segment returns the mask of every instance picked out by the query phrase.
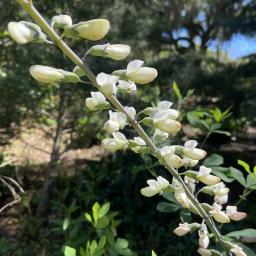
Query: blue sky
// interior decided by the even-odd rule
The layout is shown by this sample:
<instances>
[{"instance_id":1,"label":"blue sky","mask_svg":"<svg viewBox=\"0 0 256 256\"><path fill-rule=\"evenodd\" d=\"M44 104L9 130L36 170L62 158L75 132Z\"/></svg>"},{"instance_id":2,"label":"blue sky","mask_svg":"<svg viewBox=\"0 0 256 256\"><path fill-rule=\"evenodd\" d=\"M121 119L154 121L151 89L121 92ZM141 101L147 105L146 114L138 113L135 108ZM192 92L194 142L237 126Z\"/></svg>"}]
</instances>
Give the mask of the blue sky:
<instances>
[{"instance_id":1,"label":"blue sky","mask_svg":"<svg viewBox=\"0 0 256 256\"><path fill-rule=\"evenodd\" d=\"M247 55L251 54L256 53L256 37L248 37L241 34L236 34L234 35L233 35L230 41L227 41L223 43L223 49L231 59L235 59L234 60Z\"/></svg>"}]
</instances>

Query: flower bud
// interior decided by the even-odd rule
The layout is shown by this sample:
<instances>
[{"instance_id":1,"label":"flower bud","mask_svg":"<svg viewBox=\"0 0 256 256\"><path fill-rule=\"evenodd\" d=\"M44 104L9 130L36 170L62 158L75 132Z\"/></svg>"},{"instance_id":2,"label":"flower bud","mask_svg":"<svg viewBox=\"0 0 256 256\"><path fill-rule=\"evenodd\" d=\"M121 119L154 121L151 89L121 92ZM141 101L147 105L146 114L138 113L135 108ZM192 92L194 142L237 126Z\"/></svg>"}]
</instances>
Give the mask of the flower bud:
<instances>
[{"instance_id":1,"label":"flower bud","mask_svg":"<svg viewBox=\"0 0 256 256\"><path fill-rule=\"evenodd\" d=\"M243 212L239 212L237 211L237 207L235 206L227 206L226 209L226 214L230 219L235 221L239 221L245 218L247 214Z\"/></svg>"},{"instance_id":2,"label":"flower bud","mask_svg":"<svg viewBox=\"0 0 256 256\"><path fill-rule=\"evenodd\" d=\"M196 148L197 144L198 144L197 141L193 140L190 140L185 143L183 148L183 152L185 156L194 160L199 160L203 159L206 155L206 152L204 150Z\"/></svg>"},{"instance_id":3,"label":"flower bud","mask_svg":"<svg viewBox=\"0 0 256 256\"><path fill-rule=\"evenodd\" d=\"M72 19L69 15L65 15L59 14L61 15L54 16L51 21L51 25L54 27L58 27L64 29L67 27L71 26L72 24Z\"/></svg>"},{"instance_id":4,"label":"flower bud","mask_svg":"<svg viewBox=\"0 0 256 256\"><path fill-rule=\"evenodd\" d=\"M46 66L38 65L34 65L30 67L30 73L33 78L39 82L44 83L57 83L61 82L76 83L81 81L79 77L75 74L71 72L65 71L61 69L58 69Z\"/></svg>"},{"instance_id":5,"label":"flower bud","mask_svg":"<svg viewBox=\"0 0 256 256\"><path fill-rule=\"evenodd\" d=\"M114 45L109 44L105 44L103 45L97 45L90 48L89 53L94 56L98 56L102 57L109 58L116 60L122 60L126 58L130 53L130 46L123 44L112 44Z\"/></svg>"},{"instance_id":6,"label":"flower bud","mask_svg":"<svg viewBox=\"0 0 256 256\"><path fill-rule=\"evenodd\" d=\"M247 255L243 250L242 248L237 245L233 245L233 246L230 251L231 252L236 256L247 256Z\"/></svg>"},{"instance_id":7,"label":"flower bud","mask_svg":"<svg viewBox=\"0 0 256 256\"><path fill-rule=\"evenodd\" d=\"M99 73L96 78L97 84L100 86L103 93L108 96L112 96L111 95L116 93L116 84L118 80L118 77L104 73L102 72L103 73Z\"/></svg>"},{"instance_id":8,"label":"flower bud","mask_svg":"<svg viewBox=\"0 0 256 256\"><path fill-rule=\"evenodd\" d=\"M46 35L44 34L39 26L33 23L24 21L19 21L21 22L9 22L8 25L8 31L10 35L10 36L16 43L21 44L26 44L33 41L38 41L36 42L43 41L47 41L46 39Z\"/></svg>"},{"instance_id":9,"label":"flower bud","mask_svg":"<svg viewBox=\"0 0 256 256\"><path fill-rule=\"evenodd\" d=\"M90 20L83 22L78 23L66 28L63 34L64 36L69 37L78 37L93 41L96 41L102 39L108 32L110 28L110 24L108 20L104 19L92 19L94 20Z\"/></svg>"},{"instance_id":10,"label":"flower bud","mask_svg":"<svg viewBox=\"0 0 256 256\"><path fill-rule=\"evenodd\" d=\"M116 112L110 111L109 112L110 119L104 124L104 128L108 131L106 132L112 133L119 130L120 129L122 129L126 124L127 119L125 114L120 112Z\"/></svg>"},{"instance_id":11,"label":"flower bud","mask_svg":"<svg viewBox=\"0 0 256 256\"><path fill-rule=\"evenodd\" d=\"M214 198L214 202L220 205L223 205L227 203L228 199L228 194L221 196L215 196Z\"/></svg>"},{"instance_id":12,"label":"flower bud","mask_svg":"<svg viewBox=\"0 0 256 256\"><path fill-rule=\"evenodd\" d=\"M181 223L180 222L179 227L178 227L172 232L178 236L183 236L187 234L187 233L191 231L190 225L187 223Z\"/></svg>"}]
</instances>

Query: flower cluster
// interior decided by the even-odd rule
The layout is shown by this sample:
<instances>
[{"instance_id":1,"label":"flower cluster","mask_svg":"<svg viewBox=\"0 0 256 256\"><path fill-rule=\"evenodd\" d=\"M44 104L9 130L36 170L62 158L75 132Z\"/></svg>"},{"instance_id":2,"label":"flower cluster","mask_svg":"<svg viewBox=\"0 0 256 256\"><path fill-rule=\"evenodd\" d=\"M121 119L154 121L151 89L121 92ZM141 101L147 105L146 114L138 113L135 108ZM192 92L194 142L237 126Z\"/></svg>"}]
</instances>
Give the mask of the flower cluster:
<instances>
[{"instance_id":1,"label":"flower cluster","mask_svg":"<svg viewBox=\"0 0 256 256\"><path fill-rule=\"evenodd\" d=\"M110 105L107 100L116 102L114 111L109 110L109 118L103 126L109 137L102 139L102 146L112 152L123 149L129 148L138 153L150 152L159 159L160 163L166 167L174 176L171 183L161 176L147 181L148 186L141 189L141 195L148 197L162 195L165 190L172 191L178 204L194 213L203 217L198 209L202 209L211 220L209 224L204 222L209 218L204 218L202 223L182 223L173 231L179 237L198 230L199 245L198 254L203 255L215 255L215 250L208 248L211 237L208 230L214 223L213 219L220 223L228 223L232 220L238 221L246 217L246 213L237 211L237 207L228 205L223 211L223 205L227 204L229 190L218 176L212 175L212 170L204 166L199 166L198 170L190 170L198 165L200 160L206 158L206 152L198 147L197 141L193 140L186 141L183 146L179 145L169 145L159 146L152 143L157 137L165 140L169 137L174 138L181 128L180 117L180 112L172 107L173 103L169 101L161 101L155 106L146 108L140 112L147 116L142 120L137 120L136 111L133 107L124 107L115 99L119 91L130 93L135 92L137 88L136 84L147 84L155 80L158 74L155 68L144 66L144 60L134 60L129 62L126 68L114 71L110 74L101 72L94 78L89 80L98 88L100 92L91 92L91 96L86 99L85 104L89 110L94 111L108 109ZM62 38L84 39L94 41L102 39L109 32L110 24L107 19L95 19L74 24L70 16L66 15L53 16L51 23L51 28L62 31ZM45 66L35 65L30 68L30 75L40 83L54 84L63 83L76 83L83 82L80 78L86 75L82 65L75 68L72 72ZM8 29L10 37L19 44L25 44L31 42L49 42L39 26L33 23L22 21L18 22L9 22ZM97 57L109 58L115 60L122 60L128 57L130 53L130 46L122 44L108 44L92 46L86 53ZM205 193L213 197L212 205L205 203L198 208L197 199L198 193ZM133 125L141 137L135 137L131 139L126 138L125 132L121 132L128 124ZM242 256L246 255L240 246L233 244L229 248L230 252L237 256ZM140 126L139 121L151 128L151 139ZM185 170L182 174L178 174L181 167ZM199 189L196 184L200 183Z\"/></svg>"}]
</instances>

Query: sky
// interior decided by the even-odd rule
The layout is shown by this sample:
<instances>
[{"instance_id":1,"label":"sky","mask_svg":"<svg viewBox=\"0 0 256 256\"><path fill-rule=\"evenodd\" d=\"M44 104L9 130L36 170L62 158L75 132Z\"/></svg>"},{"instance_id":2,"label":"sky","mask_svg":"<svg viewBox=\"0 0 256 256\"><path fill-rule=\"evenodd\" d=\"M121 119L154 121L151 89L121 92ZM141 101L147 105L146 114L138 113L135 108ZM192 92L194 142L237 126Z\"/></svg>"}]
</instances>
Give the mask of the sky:
<instances>
[{"instance_id":1,"label":"sky","mask_svg":"<svg viewBox=\"0 0 256 256\"><path fill-rule=\"evenodd\" d=\"M244 35L240 34L237 34L233 35L230 41L227 41L223 43L223 49L231 59L235 60L250 54L256 53L256 37L248 37Z\"/></svg>"}]
</instances>

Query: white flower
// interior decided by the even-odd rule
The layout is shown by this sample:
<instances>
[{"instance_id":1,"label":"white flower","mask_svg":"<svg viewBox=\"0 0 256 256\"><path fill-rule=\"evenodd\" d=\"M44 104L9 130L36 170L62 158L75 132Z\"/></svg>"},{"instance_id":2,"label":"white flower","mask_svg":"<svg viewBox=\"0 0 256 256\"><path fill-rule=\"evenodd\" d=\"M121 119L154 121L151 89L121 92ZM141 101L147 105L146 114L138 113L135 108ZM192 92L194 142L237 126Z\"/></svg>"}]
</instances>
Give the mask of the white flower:
<instances>
[{"instance_id":1,"label":"white flower","mask_svg":"<svg viewBox=\"0 0 256 256\"><path fill-rule=\"evenodd\" d=\"M91 92L91 96L92 96L91 98L87 98L86 101L86 106L92 111L98 110L99 106L109 104L106 101L106 99L104 95L100 92Z\"/></svg>"},{"instance_id":2,"label":"white flower","mask_svg":"<svg viewBox=\"0 0 256 256\"><path fill-rule=\"evenodd\" d=\"M202 256L212 256L212 251L208 249L200 248L196 251Z\"/></svg>"},{"instance_id":3,"label":"white flower","mask_svg":"<svg viewBox=\"0 0 256 256\"><path fill-rule=\"evenodd\" d=\"M181 129L181 124L177 121L169 117L169 113L165 111L161 112L161 111L157 112L152 116L152 118L154 126L164 132L174 135Z\"/></svg>"},{"instance_id":4,"label":"white flower","mask_svg":"<svg viewBox=\"0 0 256 256\"><path fill-rule=\"evenodd\" d=\"M162 177L158 175L157 180L152 179L147 181L147 183L149 186L142 188L140 191L142 195L147 197L151 197L157 194L161 194L163 190L167 188L170 185L168 181Z\"/></svg>"},{"instance_id":5,"label":"white flower","mask_svg":"<svg viewBox=\"0 0 256 256\"><path fill-rule=\"evenodd\" d=\"M194 193L196 185L196 180L187 176L185 176L184 181L188 186L190 188L192 192L193 193Z\"/></svg>"},{"instance_id":6,"label":"white flower","mask_svg":"<svg viewBox=\"0 0 256 256\"><path fill-rule=\"evenodd\" d=\"M134 141L138 144L136 145L142 146L146 146L146 142L140 137L134 137Z\"/></svg>"},{"instance_id":7,"label":"white flower","mask_svg":"<svg viewBox=\"0 0 256 256\"><path fill-rule=\"evenodd\" d=\"M39 82L44 83L51 83L66 82L75 83L80 81L80 78L75 74L71 72L65 71L61 69L58 69L46 66L38 65L34 65L30 67L30 73L33 78Z\"/></svg>"},{"instance_id":8,"label":"white flower","mask_svg":"<svg viewBox=\"0 0 256 256\"><path fill-rule=\"evenodd\" d=\"M172 232L178 236L183 236L187 234L187 233L191 231L190 225L187 223L181 223L180 222L179 227L178 227Z\"/></svg>"},{"instance_id":9,"label":"white flower","mask_svg":"<svg viewBox=\"0 0 256 256\"><path fill-rule=\"evenodd\" d=\"M155 113L153 114L160 113L158 112L163 113L168 113L168 118L175 120L179 117L179 113L180 114L178 110L172 109L171 110L171 106L174 104L172 102L168 101L161 101L157 106L155 109Z\"/></svg>"},{"instance_id":10,"label":"white flower","mask_svg":"<svg viewBox=\"0 0 256 256\"><path fill-rule=\"evenodd\" d=\"M65 28L71 26L72 24L72 19L69 15L65 15L62 14L58 15L57 15L52 18L51 22L52 26L61 28Z\"/></svg>"},{"instance_id":11,"label":"white flower","mask_svg":"<svg viewBox=\"0 0 256 256\"><path fill-rule=\"evenodd\" d=\"M95 41L102 39L108 32L110 28L110 24L108 20L104 19L94 19L79 23L71 26L66 29L64 35L68 36L69 34L76 33L76 36L83 38L88 40Z\"/></svg>"},{"instance_id":12,"label":"white flower","mask_svg":"<svg viewBox=\"0 0 256 256\"><path fill-rule=\"evenodd\" d=\"M186 167L195 167L198 163L199 161L198 160L194 160L187 157L183 157L182 162L183 160L183 165Z\"/></svg>"},{"instance_id":13,"label":"white flower","mask_svg":"<svg viewBox=\"0 0 256 256\"><path fill-rule=\"evenodd\" d=\"M191 202L187 196L185 192L182 188L177 188L175 189L174 190L174 194L175 198L180 205L181 205L185 208L190 208L191 204Z\"/></svg>"},{"instance_id":14,"label":"white flower","mask_svg":"<svg viewBox=\"0 0 256 256\"><path fill-rule=\"evenodd\" d=\"M160 151L160 153L163 157L166 163L170 166L174 168L178 168L182 166L183 163L181 158L175 154L175 147L173 146L164 146Z\"/></svg>"},{"instance_id":15,"label":"white flower","mask_svg":"<svg viewBox=\"0 0 256 256\"><path fill-rule=\"evenodd\" d=\"M130 81L118 80L118 84L117 89L120 90L125 91L129 93L136 91L136 84L134 82Z\"/></svg>"},{"instance_id":16,"label":"white flower","mask_svg":"<svg viewBox=\"0 0 256 256\"><path fill-rule=\"evenodd\" d=\"M134 119L136 115L136 111L135 108L126 106L124 108L125 110L129 115L132 119Z\"/></svg>"},{"instance_id":17,"label":"white flower","mask_svg":"<svg viewBox=\"0 0 256 256\"><path fill-rule=\"evenodd\" d=\"M215 196L214 198L214 202L215 202L220 205L226 204L228 200L228 194L220 196Z\"/></svg>"},{"instance_id":18,"label":"white flower","mask_svg":"<svg viewBox=\"0 0 256 256\"><path fill-rule=\"evenodd\" d=\"M89 51L91 55L114 59L115 60L122 60L126 58L130 53L130 46L123 44L114 44L112 45L108 43L109 44L99 45L98 45L91 47L90 51Z\"/></svg>"},{"instance_id":19,"label":"white flower","mask_svg":"<svg viewBox=\"0 0 256 256\"><path fill-rule=\"evenodd\" d=\"M113 132L113 138L107 138L103 139L102 144L103 147L108 150L113 152L117 150L123 149L128 145L128 141L124 135L120 132Z\"/></svg>"},{"instance_id":20,"label":"white flower","mask_svg":"<svg viewBox=\"0 0 256 256\"><path fill-rule=\"evenodd\" d=\"M239 212L237 211L237 207L235 206L227 206L226 209L226 215L232 220L239 221L245 218L247 214L243 212Z\"/></svg>"},{"instance_id":21,"label":"white flower","mask_svg":"<svg viewBox=\"0 0 256 256\"><path fill-rule=\"evenodd\" d=\"M230 221L229 217L228 217L224 211L221 211L222 206L215 203L214 202L213 209L210 211L209 212L217 222L222 223L229 223Z\"/></svg>"},{"instance_id":22,"label":"white flower","mask_svg":"<svg viewBox=\"0 0 256 256\"><path fill-rule=\"evenodd\" d=\"M101 72L97 75L96 80L97 84L100 86L103 93L108 96L111 96L112 94L116 94L116 84L118 80L118 77Z\"/></svg>"},{"instance_id":23,"label":"white flower","mask_svg":"<svg viewBox=\"0 0 256 256\"><path fill-rule=\"evenodd\" d=\"M212 185L213 191L213 192L215 195L216 196L223 196L228 194L229 193L229 189L227 188L223 182L219 182L221 183L218 183L214 185Z\"/></svg>"},{"instance_id":24,"label":"white flower","mask_svg":"<svg viewBox=\"0 0 256 256\"><path fill-rule=\"evenodd\" d=\"M198 174L196 177L196 179L207 185L214 185L220 182L222 180L218 177L210 174L212 170L211 168L208 168L204 166L200 166Z\"/></svg>"},{"instance_id":25,"label":"white flower","mask_svg":"<svg viewBox=\"0 0 256 256\"><path fill-rule=\"evenodd\" d=\"M124 77L125 80L129 80L139 84L146 84L152 82L157 76L157 71L155 68L147 67L143 67L144 61L138 60L134 60L130 62L129 62L126 70L118 70L112 73L115 75L117 75L121 77Z\"/></svg>"},{"instance_id":26,"label":"white flower","mask_svg":"<svg viewBox=\"0 0 256 256\"><path fill-rule=\"evenodd\" d=\"M26 44L33 41L37 41L42 40L43 42L46 38L46 35L42 32L40 27L37 25L33 23L24 21L19 21L21 22L9 22L8 25L8 31L10 36L16 43L21 44Z\"/></svg>"},{"instance_id":27,"label":"white flower","mask_svg":"<svg viewBox=\"0 0 256 256\"><path fill-rule=\"evenodd\" d=\"M201 227L202 228L198 231L199 237L199 244L201 248L206 249L208 247L209 243L209 238L207 229L206 225L202 224Z\"/></svg>"},{"instance_id":28,"label":"white flower","mask_svg":"<svg viewBox=\"0 0 256 256\"><path fill-rule=\"evenodd\" d=\"M199 160L203 159L206 155L206 152L204 150L196 148L197 144L198 145L197 141L193 140L190 140L185 143L183 148L183 152L185 156L194 160Z\"/></svg>"},{"instance_id":29,"label":"white flower","mask_svg":"<svg viewBox=\"0 0 256 256\"><path fill-rule=\"evenodd\" d=\"M230 251L236 256L247 256L247 255L244 251L243 253L243 249L237 245L234 244Z\"/></svg>"},{"instance_id":30,"label":"white flower","mask_svg":"<svg viewBox=\"0 0 256 256\"><path fill-rule=\"evenodd\" d=\"M120 129L122 129L126 124L127 119L125 114L120 112L114 112L110 110L109 113L110 118L106 123L105 121L104 127L108 133L112 133L119 130Z\"/></svg>"}]
</instances>

